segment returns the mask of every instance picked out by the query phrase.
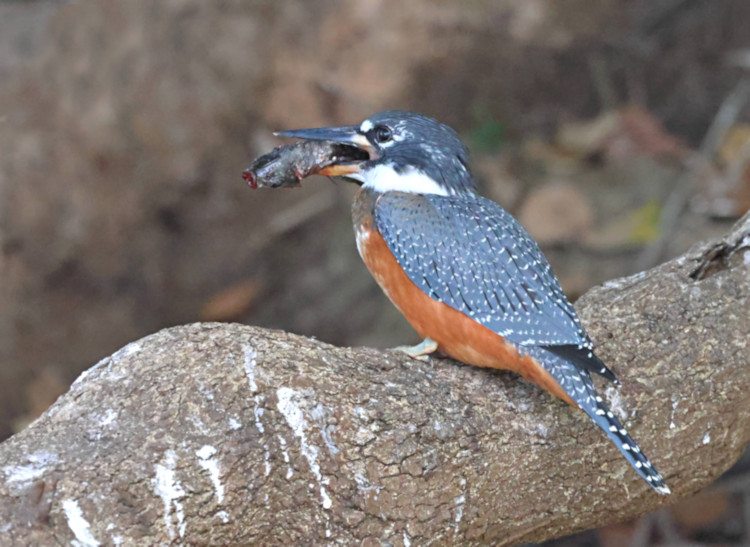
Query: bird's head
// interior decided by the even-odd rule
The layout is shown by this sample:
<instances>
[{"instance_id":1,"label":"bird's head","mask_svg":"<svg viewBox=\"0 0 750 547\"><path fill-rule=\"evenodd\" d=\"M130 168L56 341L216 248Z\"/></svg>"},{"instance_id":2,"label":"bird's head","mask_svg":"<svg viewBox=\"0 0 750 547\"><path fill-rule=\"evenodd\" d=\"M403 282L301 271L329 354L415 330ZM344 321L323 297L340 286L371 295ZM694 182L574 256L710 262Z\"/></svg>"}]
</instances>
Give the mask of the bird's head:
<instances>
[{"instance_id":1,"label":"bird's head","mask_svg":"<svg viewBox=\"0 0 750 547\"><path fill-rule=\"evenodd\" d=\"M370 117L358 125L295 130L276 133L280 136L308 139L332 141L356 148L358 153L343 156L341 161L323 170L321 174L333 176L343 176L377 192L398 191L425 194L456 195L475 191L475 184L468 165L468 152L454 130L434 119L413 112L397 111L384 111ZM368 159L353 159L361 156L364 151Z\"/></svg>"}]
</instances>

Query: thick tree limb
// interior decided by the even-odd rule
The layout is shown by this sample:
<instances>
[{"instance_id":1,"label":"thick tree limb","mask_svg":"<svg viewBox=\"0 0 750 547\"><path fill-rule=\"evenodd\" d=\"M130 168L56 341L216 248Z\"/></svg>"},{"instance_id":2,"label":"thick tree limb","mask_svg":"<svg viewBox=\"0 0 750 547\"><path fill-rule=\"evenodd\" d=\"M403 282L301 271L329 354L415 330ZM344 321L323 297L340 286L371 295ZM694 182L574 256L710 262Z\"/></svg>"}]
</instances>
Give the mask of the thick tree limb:
<instances>
[{"instance_id":1,"label":"thick tree limb","mask_svg":"<svg viewBox=\"0 0 750 547\"><path fill-rule=\"evenodd\" d=\"M588 418L510 374L492 372L437 359L424 364L387 351L338 348L294 335L237 325L199 324L165 330L127 346L83 374L66 395L29 428L0 445L0 544L46 544L76 540L79 544L230 543L293 544L319 542L407 544L485 542L503 544L536 541L639 515L708 485L734 462L750 439L750 215L720 242L701 244L682 257L643 274L609 283L588 293L577 306L604 358L622 379L623 388L605 390L611 404L665 476L674 494L666 498L653 494Z\"/></svg>"}]
</instances>

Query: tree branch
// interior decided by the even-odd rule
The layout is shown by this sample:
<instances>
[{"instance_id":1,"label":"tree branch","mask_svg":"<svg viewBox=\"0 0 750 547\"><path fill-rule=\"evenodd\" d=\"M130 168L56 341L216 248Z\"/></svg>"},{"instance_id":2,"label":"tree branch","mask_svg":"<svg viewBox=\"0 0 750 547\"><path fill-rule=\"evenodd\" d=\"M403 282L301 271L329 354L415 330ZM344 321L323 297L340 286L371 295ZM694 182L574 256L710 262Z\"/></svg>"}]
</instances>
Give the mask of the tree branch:
<instances>
[{"instance_id":1,"label":"tree branch","mask_svg":"<svg viewBox=\"0 0 750 547\"><path fill-rule=\"evenodd\" d=\"M238 325L198 324L165 330L129 345L84 373L60 400L28 428L0 445L0 544L101 543L295 544L314 541L408 544L486 542L505 544L538 541L639 515L706 487L735 461L750 439L750 351L750 214L720 241L700 244L680 258L645 273L608 283L587 293L576 306L603 356L624 383L622 389L606 388L607 399L668 480L673 496L655 496L596 427L582 414L508 373L494 372L439 359L417 362L397 353L364 348L338 348L295 335Z\"/></svg>"}]
</instances>

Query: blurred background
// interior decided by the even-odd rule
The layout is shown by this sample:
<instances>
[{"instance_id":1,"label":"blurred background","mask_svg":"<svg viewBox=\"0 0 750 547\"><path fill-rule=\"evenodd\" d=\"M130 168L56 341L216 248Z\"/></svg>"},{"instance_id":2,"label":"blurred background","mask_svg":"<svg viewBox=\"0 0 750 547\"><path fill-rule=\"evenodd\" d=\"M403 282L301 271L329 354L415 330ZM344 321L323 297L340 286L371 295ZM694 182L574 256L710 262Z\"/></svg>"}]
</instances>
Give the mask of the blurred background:
<instances>
[{"instance_id":1,"label":"blurred background","mask_svg":"<svg viewBox=\"0 0 750 547\"><path fill-rule=\"evenodd\" d=\"M750 3L745 0L474 0L459 3L442 0L199 1L0 1L0 440L23 428L62 393L81 371L133 340L167 326L202 320L237 321L314 336L331 344L389 346L417 342L416 335L379 291L357 255L348 212L355 188L323 178L309 179L300 190L250 191L240 176L253 158L279 144L272 130L358 122L380 109L414 109L451 124L466 140L483 191L515 214L542 245L569 296L574 299L592 285L649 268L703 240L723 233L750 205ZM749 544L750 538L750 459L745 458L709 491L641 520L555 541L554 545Z\"/></svg>"}]
</instances>

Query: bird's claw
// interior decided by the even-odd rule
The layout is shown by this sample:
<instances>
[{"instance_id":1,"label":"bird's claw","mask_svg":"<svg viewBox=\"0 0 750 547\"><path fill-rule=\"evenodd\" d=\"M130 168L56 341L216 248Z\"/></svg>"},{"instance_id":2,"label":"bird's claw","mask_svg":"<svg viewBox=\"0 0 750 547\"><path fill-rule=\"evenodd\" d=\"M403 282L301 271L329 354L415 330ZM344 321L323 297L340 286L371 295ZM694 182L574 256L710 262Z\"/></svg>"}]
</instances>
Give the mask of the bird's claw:
<instances>
[{"instance_id":1,"label":"bird's claw","mask_svg":"<svg viewBox=\"0 0 750 547\"><path fill-rule=\"evenodd\" d=\"M425 338L423 341L416 345L412 346L399 346L392 349L405 353L410 357L422 361L428 361L431 354L438 350L438 343L429 338Z\"/></svg>"}]
</instances>

